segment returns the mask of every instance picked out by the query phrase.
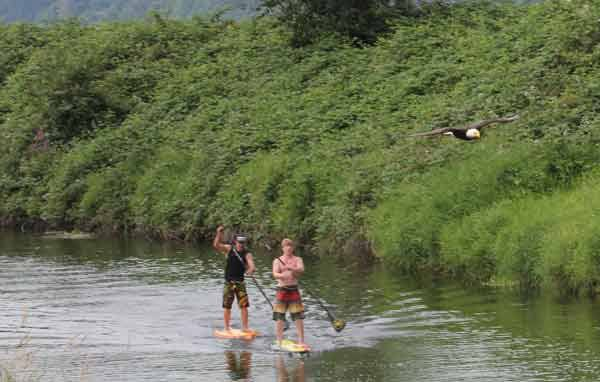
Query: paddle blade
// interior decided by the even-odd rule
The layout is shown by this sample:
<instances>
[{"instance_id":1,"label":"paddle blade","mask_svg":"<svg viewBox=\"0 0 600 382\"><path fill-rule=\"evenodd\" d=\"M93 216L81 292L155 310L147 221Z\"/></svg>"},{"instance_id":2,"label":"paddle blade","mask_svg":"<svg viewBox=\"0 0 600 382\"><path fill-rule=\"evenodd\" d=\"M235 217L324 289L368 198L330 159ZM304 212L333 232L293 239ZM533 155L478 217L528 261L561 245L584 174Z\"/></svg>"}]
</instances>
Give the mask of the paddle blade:
<instances>
[{"instance_id":1,"label":"paddle blade","mask_svg":"<svg viewBox=\"0 0 600 382\"><path fill-rule=\"evenodd\" d=\"M336 332L340 332L345 328L346 324L345 320L337 319L333 321L332 322L333 326L336 331Z\"/></svg>"}]
</instances>

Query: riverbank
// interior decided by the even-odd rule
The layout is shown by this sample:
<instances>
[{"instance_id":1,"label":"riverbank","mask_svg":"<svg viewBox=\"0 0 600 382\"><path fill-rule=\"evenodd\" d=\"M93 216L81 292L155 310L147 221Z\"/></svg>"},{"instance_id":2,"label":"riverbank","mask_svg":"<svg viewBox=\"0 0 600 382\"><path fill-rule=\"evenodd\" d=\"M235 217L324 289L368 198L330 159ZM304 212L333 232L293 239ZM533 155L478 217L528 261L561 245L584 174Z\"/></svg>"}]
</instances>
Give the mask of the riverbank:
<instances>
[{"instance_id":1,"label":"riverbank","mask_svg":"<svg viewBox=\"0 0 600 382\"><path fill-rule=\"evenodd\" d=\"M0 48L7 53L0 63L0 135L4 143L0 149L0 214L6 222L44 222L52 227L146 235L170 240L201 241L212 236L215 225L222 223L248 233L257 242L271 243L287 235L323 253L368 252L407 272L439 274L479 283L518 283L532 289L554 284L571 293L594 293L600 280L593 211L583 215L562 213L596 205L595 189L600 177L594 170L600 160L598 107L600 26L595 18L599 5L591 1L577 3L556 0L528 6L460 4L439 8L415 18L397 18L392 33L381 37L374 45L357 46L353 42L331 36L299 49L291 46L289 31L269 17L249 21L169 20L156 16L144 22L106 23L89 26L69 22L43 27L25 24L0 26ZM407 135L440 127L457 126L515 113L521 116L517 122L486 128L479 142L462 142L450 137L416 138Z\"/></svg>"}]
</instances>

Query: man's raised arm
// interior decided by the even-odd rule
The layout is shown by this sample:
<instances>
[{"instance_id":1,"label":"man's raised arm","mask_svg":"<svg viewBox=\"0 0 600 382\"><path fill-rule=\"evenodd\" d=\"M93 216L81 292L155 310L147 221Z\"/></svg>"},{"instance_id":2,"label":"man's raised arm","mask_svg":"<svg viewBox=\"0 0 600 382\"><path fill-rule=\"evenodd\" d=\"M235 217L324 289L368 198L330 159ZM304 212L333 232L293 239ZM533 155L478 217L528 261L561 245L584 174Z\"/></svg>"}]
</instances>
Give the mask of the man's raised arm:
<instances>
[{"instance_id":1,"label":"man's raised arm","mask_svg":"<svg viewBox=\"0 0 600 382\"><path fill-rule=\"evenodd\" d=\"M213 245L214 249L221 253L225 255L230 251L230 246L226 244L223 243L223 234L224 228L221 224L217 229L216 235L213 241Z\"/></svg>"}]
</instances>

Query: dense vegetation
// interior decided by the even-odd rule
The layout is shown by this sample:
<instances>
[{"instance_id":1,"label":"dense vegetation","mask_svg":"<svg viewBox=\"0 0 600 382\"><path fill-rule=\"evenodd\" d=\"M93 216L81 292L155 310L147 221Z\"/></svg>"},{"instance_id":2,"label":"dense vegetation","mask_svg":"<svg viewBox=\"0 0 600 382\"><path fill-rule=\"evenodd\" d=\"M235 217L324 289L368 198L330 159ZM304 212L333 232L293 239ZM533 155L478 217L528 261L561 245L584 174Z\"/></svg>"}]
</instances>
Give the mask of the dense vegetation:
<instances>
[{"instance_id":1,"label":"dense vegetation","mask_svg":"<svg viewBox=\"0 0 600 382\"><path fill-rule=\"evenodd\" d=\"M415 16L418 12L415 0L326 0L264 0L263 3L266 14L272 14L284 23L293 33L291 43L295 46L301 46L317 41L323 34L335 34L353 39L358 43L372 43L376 41L377 37L391 29L391 21L401 16Z\"/></svg>"},{"instance_id":2,"label":"dense vegetation","mask_svg":"<svg viewBox=\"0 0 600 382\"><path fill-rule=\"evenodd\" d=\"M600 158L600 43L599 2L556 0L530 6L471 4L425 8L419 17L394 19L391 33L380 37L373 46L357 46L353 39L322 36L311 44L294 49L292 34L271 17L242 22L193 20L176 21L154 16L144 22L106 23L86 27L70 21L43 28L22 24L0 26L0 214L6 223L42 221L50 225L131 232L188 240L201 239L222 222L248 232L259 241L290 235L323 251L347 252L366 249L405 270L456 275L473 282L518 284L531 287L556 283L573 292L594 292L600 283L600 239L598 228L600 174L595 168ZM408 133L514 113L522 115L519 121L485 130L481 141L472 143L448 138L408 138Z\"/></svg>"},{"instance_id":3,"label":"dense vegetation","mask_svg":"<svg viewBox=\"0 0 600 382\"><path fill-rule=\"evenodd\" d=\"M0 21L10 22L19 21L50 21L76 17L87 22L95 22L105 20L121 20L142 18L150 11L156 11L173 17L188 18L199 13L226 11L227 16L235 18L256 14L260 4L260 0L125 0L5 0L0 3Z\"/></svg>"}]
</instances>

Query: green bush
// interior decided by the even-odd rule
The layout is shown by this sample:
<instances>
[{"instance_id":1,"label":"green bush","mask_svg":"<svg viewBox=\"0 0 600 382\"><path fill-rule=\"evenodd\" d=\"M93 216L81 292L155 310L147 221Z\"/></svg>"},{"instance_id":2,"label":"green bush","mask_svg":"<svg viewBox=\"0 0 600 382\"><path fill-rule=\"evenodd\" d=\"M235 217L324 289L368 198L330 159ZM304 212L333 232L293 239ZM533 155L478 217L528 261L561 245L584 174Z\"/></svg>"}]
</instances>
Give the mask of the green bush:
<instances>
[{"instance_id":1,"label":"green bush","mask_svg":"<svg viewBox=\"0 0 600 382\"><path fill-rule=\"evenodd\" d=\"M570 290L592 290L596 287L593 230L578 223L576 216L561 214L568 227L542 212L530 212L529 205L551 210L572 203L567 196L592 187L581 181L599 163L600 128L597 109L600 83L598 4L593 1L574 2L555 0L526 6L473 2L423 8L419 18L390 18L389 33L368 46L360 46L331 34L301 48L292 48L284 25L269 16L241 22L210 20L202 16L180 22L152 14L145 21L86 25L68 21L44 27L0 25L0 47L11 51L0 59L0 211L2 220L44 220L57 225L75 225L82 228L133 231L169 238L193 240L212 235L215 225L223 223L269 241L288 235L324 252L370 251L407 271L436 270L479 282L503 282L534 286L553 280ZM480 142L463 142L449 137L415 138L412 133L460 125L519 112L518 122L485 128ZM585 241L571 243L579 233Z\"/></svg>"},{"instance_id":2,"label":"green bush","mask_svg":"<svg viewBox=\"0 0 600 382\"><path fill-rule=\"evenodd\" d=\"M83 183L85 184L85 193L82 195L81 200L78 204L78 209L73 213L79 221L79 225L87 227L89 229L109 229L116 232L125 231L131 226L131 220L128 203L134 186L134 180L135 168L127 163L123 163L115 167L109 167L93 173L89 174Z\"/></svg>"},{"instance_id":3,"label":"green bush","mask_svg":"<svg viewBox=\"0 0 600 382\"><path fill-rule=\"evenodd\" d=\"M220 185L215 182L215 176L211 169L211 159L209 154L197 151L166 146L151 160L151 164L135 184L135 192L132 196L130 205L138 230L154 231L159 235L166 238L173 237L184 237L195 235L200 227L204 225L209 209L209 201L211 196Z\"/></svg>"}]
</instances>

